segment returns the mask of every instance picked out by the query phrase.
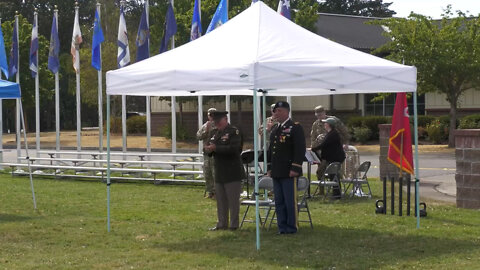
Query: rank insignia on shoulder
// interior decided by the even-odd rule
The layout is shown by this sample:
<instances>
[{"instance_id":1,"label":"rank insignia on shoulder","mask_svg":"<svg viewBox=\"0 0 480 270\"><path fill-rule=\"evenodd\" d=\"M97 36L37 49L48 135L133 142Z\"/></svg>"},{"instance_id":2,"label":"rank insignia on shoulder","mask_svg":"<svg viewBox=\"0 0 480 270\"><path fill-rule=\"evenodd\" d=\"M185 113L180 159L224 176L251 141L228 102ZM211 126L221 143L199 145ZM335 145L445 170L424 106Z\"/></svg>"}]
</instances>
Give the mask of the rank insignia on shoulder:
<instances>
[{"instance_id":1,"label":"rank insignia on shoulder","mask_svg":"<svg viewBox=\"0 0 480 270\"><path fill-rule=\"evenodd\" d=\"M239 135L239 130L237 128L236 133L236 135Z\"/></svg>"}]
</instances>

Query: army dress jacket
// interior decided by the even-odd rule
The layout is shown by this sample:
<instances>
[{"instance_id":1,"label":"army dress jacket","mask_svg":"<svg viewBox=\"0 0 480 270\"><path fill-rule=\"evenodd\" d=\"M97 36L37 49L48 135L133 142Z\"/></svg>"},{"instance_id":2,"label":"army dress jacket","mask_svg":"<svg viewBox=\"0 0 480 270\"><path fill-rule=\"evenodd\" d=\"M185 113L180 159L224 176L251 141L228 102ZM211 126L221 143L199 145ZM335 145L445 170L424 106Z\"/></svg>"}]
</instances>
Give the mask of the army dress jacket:
<instances>
[{"instance_id":1,"label":"army dress jacket","mask_svg":"<svg viewBox=\"0 0 480 270\"><path fill-rule=\"evenodd\" d=\"M216 145L216 149L213 153L215 164L214 168L215 174L215 181L218 183L227 183L236 181L240 181L245 178L245 172L241 160L241 155L243 144L242 136L237 128L229 124L224 130L216 130L209 142Z\"/></svg>"},{"instance_id":2,"label":"army dress jacket","mask_svg":"<svg viewBox=\"0 0 480 270\"><path fill-rule=\"evenodd\" d=\"M301 125L289 119L283 126L281 123L275 125L272 129L270 137L270 145L268 151L268 161L269 159L268 169L271 173L271 177L276 178L289 178L290 171L297 172L301 177L302 173L302 164L305 157L306 145L304 131Z\"/></svg>"}]
</instances>

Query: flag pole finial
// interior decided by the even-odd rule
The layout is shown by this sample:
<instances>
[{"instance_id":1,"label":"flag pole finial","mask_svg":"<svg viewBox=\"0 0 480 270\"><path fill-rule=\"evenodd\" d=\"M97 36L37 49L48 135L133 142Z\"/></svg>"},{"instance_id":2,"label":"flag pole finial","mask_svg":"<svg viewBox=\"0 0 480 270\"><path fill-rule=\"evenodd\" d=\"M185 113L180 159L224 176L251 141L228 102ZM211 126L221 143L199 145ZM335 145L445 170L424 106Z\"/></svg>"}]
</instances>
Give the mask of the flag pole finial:
<instances>
[{"instance_id":1,"label":"flag pole finial","mask_svg":"<svg viewBox=\"0 0 480 270\"><path fill-rule=\"evenodd\" d=\"M54 5L54 10L57 11L58 11L58 6L56 5Z\"/></svg>"},{"instance_id":2,"label":"flag pole finial","mask_svg":"<svg viewBox=\"0 0 480 270\"><path fill-rule=\"evenodd\" d=\"M75 7L78 8L78 6L79 6L77 1L75 1Z\"/></svg>"},{"instance_id":3,"label":"flag pole finial","mask_svg":"<svg viewBox=\"0 0 480 270\"><path fill-rule=\"evenodd\" d=\"M15 16L19 16L19 11L15 11Z\"/></svg>"}]
</instances>

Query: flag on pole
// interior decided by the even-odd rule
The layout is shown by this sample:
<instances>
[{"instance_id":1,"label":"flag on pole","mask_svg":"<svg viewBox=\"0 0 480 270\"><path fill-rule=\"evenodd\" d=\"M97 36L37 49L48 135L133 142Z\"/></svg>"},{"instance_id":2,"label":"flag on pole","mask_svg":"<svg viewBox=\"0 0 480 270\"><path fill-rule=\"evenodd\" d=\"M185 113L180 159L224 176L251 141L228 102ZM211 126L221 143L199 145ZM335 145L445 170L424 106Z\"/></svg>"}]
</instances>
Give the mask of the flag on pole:
<instances>
[{"instance_id":1,"label":"flag on pole","mask_svg":"<svg viewBox=\"0 0 480 270\"><path fill-rule=\"evenodd\" d=\"M279 2L277 12L281 14L283 16L291 20L290 5L290 0L279 0Z\"/></svg>"},{"instance_id":2,"label":"flag on pole","mask_svg":"<svg viewBox=\"0 0 480 270\"><path fill-rule=\"evenodd\" d=\"M7 56L6 55L5 44L2 29L0 23L0 72L3 72L6 78L8 78L9 77L8 70Z\"/></svg>"},{"instance_id":3,"label":"flag on pole","mask_svg":"<svg viewBox=\"0 0 480 270\"><path fill-rule=\"evenodd\" d=\"M38 50L38 28L36 20L34 19L32 30L31 40L30 49L30 62L29 69L30 67L32 77L36 77L38 70L37 56Z\"/></svg>"},{"instance_id":4,"label":"flag on pole","mask_svg":"<svg viewBox=\"0 0 480 270\"><path fill-rule=\"evenodd\" d=\"M200 4L199 1L201 0L195 0L194 5L194 9L193 13L191 31L191 35L190 39L191 41L201 37L202 33L201 16Z\"/></svg>"},{"instance_id":5,"label":"flag on pole","mask_svg":"<svg viewBox=\"0 0 480 270\"><path fill-rule=\"evenodd\" d=\"M167 10L165 24L164 31L164 35L161 42L161 46L159 52L160 54L168 50L168 43L170 39L174 36L177 31L177 26L174 13L173 7L171 3L172 2L169 2Z\"/></svg>"},{"instance_id":6,"label":"flag on pole","mask_svg":"<svg viewBox=\"0 0 480 270\"><path fill-rule=\"evenodd\" d=\"M118 47L117 58L118 67L121 68L130 64L130 56L128 40L127 32L126 23L124 16L123 6L121 6L120 9L119 30L118 29L117 43Z\"/></svg>"},{"instance_id":7,"label":"flag on pole","mask_svg":"<svg viewBox=\"0 0 480 270\"><path fill-rule=\"evenodd\" d=\"M406 93L397 93L396 101L393 114L391 130L390 132L389 147L387 159L402 170L410 174L414 174L412 165L413 161L411 135L408 108Z\"/></svg>"},{"instance_id":8,"label":"flag on pole","mask_svg":"<svg viewBox=\"0 0 480 270\"><path fill-rule=\"evenodd\" d=\"M149 58L149 27L147 21L147 15L146 6L144 6L139 26L137 33L136 43L137 49L137 55L136 60L137 62L145 59Z\"/></svg>"},{"instance_id":9,"label":"flag on pole","mask_svg":"<svg viewBox=\"0 0 480 270\"><path fill-rule=\"evenodd\" d=\"M10 60L8 69L9 69L8 73L10 77L14 75L18 72L18 48L17 27L15 22L14 25L12 37L12 44L10 52Z\"/></svg>"},{"instance_id":10,"label":"flag on pole","mask_svg":"<svg viewBox=\"0 0 480 270\"><path fill-rule=\"evenodd\" d=\"M226 0L220 0L220 2L212 19L207 29L206 33L208 33L225 23L226 23L228 19L228 15L227 4Z\"/></svg>"},{"instance_id":11,"label":"flag on pole","mask_svg":"<svg viewBox=\"0 0 480 270\"><path fill-rule=\"evenodd\" d=\"M78 73L80 69L80 59L77 59L76 55L76 51L78 51L79 47L82 42L82 37L79 24L79 19L78 8L77 6L75 12L74 25L73 32L72 36L71 51L70 50L72 56L73 68L75 69L76 73Z\"/></svg>"},{"instance_id":12,"label":"flag on pole","mask_svg":"<svg viewBox=\"0 0 480 270\"><path fill-rule=\"evenodd\" d=\"M259 1L257 0L252 0L252 4L256 3L257 2Z\"/></svg>"},{"instance_id":13,"label":"flag on pole","mask_svg":"<svg viewBox=\"0 0 480 270\"><path fill-rule=\"evenodd\" d=\"M57 73L59 69L60 64L59 63L59 58L60 44L58 34L58 30L56 20L56 16L54 13L51 31L50 42L49 50L48 63L48 69L53 73Z\"/></svg>"},{"instance_id":14,"label":"flag on pole","mask_svg":"<svg viewBox=\"0 0 480 270\"><path fill-rule=\"evenodd\" d=\"M94 31L92 39L92 55L91 64L96 70L100 70L101 68L101 57L100 46L104 39L103 31L102 31L100 19L98 12L96 9L95 14L94 27Z\"/></svg>"}]
</instances>

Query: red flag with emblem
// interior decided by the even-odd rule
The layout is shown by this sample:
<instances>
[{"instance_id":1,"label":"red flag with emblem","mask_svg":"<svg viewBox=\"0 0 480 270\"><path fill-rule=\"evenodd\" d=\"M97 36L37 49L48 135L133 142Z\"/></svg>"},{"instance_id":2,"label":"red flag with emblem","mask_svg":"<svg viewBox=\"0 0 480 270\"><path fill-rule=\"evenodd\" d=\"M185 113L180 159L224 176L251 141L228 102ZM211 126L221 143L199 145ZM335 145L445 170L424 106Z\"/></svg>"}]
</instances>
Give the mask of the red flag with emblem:
<instances>
[{"instance_id":1,"label":"red flag with emblem","mask_svg":"<svg viewBox=\"0 0 480 270\"><path fill-rule=\"evenodd\" d=\"M402 170L410 174L414 174L413 169L413 161L411 137L408 108L407 102L406 93L397 93L390 134L388 155L387 159Z\"/></svg>"}]
</instances>

